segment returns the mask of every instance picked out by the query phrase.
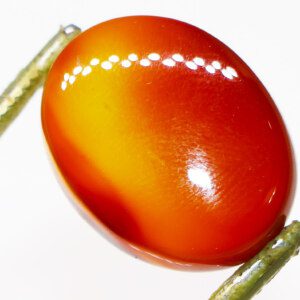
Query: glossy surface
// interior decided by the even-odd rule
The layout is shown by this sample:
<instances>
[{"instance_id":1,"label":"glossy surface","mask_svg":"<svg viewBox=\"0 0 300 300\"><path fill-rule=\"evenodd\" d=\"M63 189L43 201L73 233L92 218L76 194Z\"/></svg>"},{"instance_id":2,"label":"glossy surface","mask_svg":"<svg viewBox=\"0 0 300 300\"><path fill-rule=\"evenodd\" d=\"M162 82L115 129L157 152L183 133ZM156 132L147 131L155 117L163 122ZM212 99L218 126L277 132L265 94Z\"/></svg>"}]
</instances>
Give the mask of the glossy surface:
<instances>
[{"instance_id":1,"label":"glossy surface","mask_svg":"<svg viewBox=\"0 0 300 300\"><path fill-rule=\"evenodd\" d=\"M43 95L42 116L44 132L51 151L62 176L71 190L93 219L99 221L112 237L140 257L174 267L194 268L204 265L229 265L239 263L250 258L283 227L293 190L293 159L287 134L280 116L270 96L254 74L236 54L219 41L197 28L175 20L153 17L128 17L113 20L100 24L83 33L66 48L56 61L48 77Z\"/></svg>"}]
</instances>

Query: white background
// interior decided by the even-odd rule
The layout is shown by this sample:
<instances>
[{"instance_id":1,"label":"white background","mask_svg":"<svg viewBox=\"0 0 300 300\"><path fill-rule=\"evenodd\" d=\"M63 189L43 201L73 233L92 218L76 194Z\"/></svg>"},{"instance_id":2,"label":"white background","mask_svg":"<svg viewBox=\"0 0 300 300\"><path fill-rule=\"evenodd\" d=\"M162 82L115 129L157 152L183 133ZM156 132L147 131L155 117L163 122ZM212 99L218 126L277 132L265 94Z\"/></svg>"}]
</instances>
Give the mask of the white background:
<instances>
[{"instance_id":1,"label":"white background","mask_svg":"<svg viewBox=\"0 0 300 300\"><path fill-rule=\"evenodd\" d=\"M60 300L173 299L205 299L233 272L234 268L211 272L180 272L157 267L135 259L116 248L102 237L79 216L59 186L46 153L40 121L41 90L39 90L17 120L0 140L0 300ZM25 0L1 0L0 5L0 67L0 89L4 88L14 76L58 29L59 25L73 23L84 29L102 21L120 16L138 14L151 14L175 18L194 24L219 38L239 54L251 67L269 90L284 117L294 145L296 156L300 151L300 58L300 22L298 1L207 1L171 0L125 1ZM299 292L300 257L292 260L256 299L296 299ZM296 200L288 221L299 217L300 202L296 193Z\"/></svg>"}]
</instances>

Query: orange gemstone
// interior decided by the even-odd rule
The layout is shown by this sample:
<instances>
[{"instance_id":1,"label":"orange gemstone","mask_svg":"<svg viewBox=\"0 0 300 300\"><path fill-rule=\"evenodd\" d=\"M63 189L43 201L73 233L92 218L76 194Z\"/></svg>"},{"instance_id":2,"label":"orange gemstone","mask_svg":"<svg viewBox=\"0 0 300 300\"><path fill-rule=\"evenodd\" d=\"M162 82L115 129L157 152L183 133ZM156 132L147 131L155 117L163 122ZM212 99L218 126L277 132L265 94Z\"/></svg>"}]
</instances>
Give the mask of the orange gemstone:
<instances>
[{"instance_id":1,"label":"orange gemstone","mask_svg":"<svg viewBox=\"0 0 300 300\"><path fill-rule=\"evenodd\" d=\"M248 66L231 50L215 38L194 26L166 18L138 16L117 19L102 23L86 31L68 45L58 58L51 70L45 86L42 108L42 118L45 135L54 159L63 178L81 204L90 214L113 238L140 257L174 267L200 267L204 265L226 265L237 264L250 258L282 229L290 205L293 189L293 160L290 143L282 120L269 94Z\"/></svg>"}]
</instances>

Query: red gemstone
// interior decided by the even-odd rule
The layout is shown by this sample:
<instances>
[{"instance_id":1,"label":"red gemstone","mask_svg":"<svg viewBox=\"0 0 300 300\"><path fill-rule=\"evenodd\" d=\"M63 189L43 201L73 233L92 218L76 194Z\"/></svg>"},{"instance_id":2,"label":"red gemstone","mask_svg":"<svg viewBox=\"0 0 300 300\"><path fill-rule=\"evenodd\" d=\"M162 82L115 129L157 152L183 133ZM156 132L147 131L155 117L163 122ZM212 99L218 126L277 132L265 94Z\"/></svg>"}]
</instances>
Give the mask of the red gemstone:
<instances>
[{"instance_id":1,"label":"red gemstone","mask_svg":"<svg viewBox=\"0 0 300 300\"><path fill-rule=\"evenodd\" d=\"M291 203L294 171L292 152L288 136L279 112L267 91L247 65L229 48L207 33L189 24L166 18L138 16L115 19L98 25L86 31L68 45L57 59L47 79L43 99L42 116L45 135L55 161L65 181L82 205L99 224L126 248L144 258L175 267L199 267L205 265L228 265L240 263L250 258L281 230Z\"/></svg>"}]
</instances>

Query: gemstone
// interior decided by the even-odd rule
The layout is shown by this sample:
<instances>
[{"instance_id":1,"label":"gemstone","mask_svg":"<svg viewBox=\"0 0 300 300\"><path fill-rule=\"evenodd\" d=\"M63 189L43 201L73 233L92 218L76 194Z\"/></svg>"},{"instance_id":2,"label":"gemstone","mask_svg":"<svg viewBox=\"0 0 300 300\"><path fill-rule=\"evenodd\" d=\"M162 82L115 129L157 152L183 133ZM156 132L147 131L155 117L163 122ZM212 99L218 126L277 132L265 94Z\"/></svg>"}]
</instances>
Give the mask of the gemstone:
<instances>
[{"instance_id":1,"label":"gemstone","mask_svg":"<svg viewBox=\"0 0 300 300\"><path fill-rule=\"evenodd\" d=\"M248 66L230 49L211 35L191 25L173 19L145 16L135 16L111 20L95 26L81 34L66 47L55 62L48 76L45 86L42 105L42 123L46 139L58 170L81 210L111 239L123 248L143 259L170 267L199 269L215 265L234 265L249 259L282 229L292 201L294 182L294 164L290 141L282 119L272 99L262 84Z\"/></svg>"}]
</instances>

